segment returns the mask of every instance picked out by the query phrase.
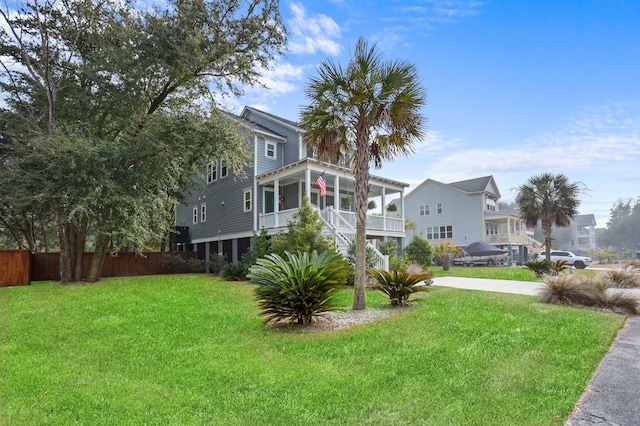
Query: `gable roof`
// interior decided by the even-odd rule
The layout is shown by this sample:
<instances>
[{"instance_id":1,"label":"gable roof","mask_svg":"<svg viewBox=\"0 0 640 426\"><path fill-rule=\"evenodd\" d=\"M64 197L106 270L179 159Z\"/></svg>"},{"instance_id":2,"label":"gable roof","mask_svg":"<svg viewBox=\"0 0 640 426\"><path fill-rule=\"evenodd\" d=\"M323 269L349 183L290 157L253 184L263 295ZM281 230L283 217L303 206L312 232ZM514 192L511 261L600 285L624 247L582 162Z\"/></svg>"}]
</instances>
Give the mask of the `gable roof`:
<instances>
[{"instance_id":1,"label":"gable roof","mask_svg":"<svg viewBox=\"0 0 640 426\"><path fill-rule=\"evenodd\" d=\"M595 215L593 214L579 214L581 215L576 215L573 219L577 226L578 225L591 225L595 226L596 224Z\"/></svg>"},{"instance_id":2,"label":"gable roof","mask_svg":"<svg viewBox=\"0 0 640 426\"><path fill-rule=\"evenodd\" d=\"M495 195L499 198L501 196L494 179L492 175L450 183L448 185L461 190L465 192L471 193L484 192L489 192Z\"/></svg>"},{"instance_id":3,"label":"gable roof","mask_svg":"<svg viewBox=\"0 0 640 426\"><path fill-rule=\"evenodd\" d=\"M428 178L426 179L408 193L406 196L418 193L420 188L428 184L435 184L459 191L471 194L472 193L477 193L488 192L495 195L499 199L501 195L494 180L493 176L487 176L485 177L477 178L455 182L447 184Z\"/></svg>"},{"instance_id":4,"label":"gable roof","mask_svg":"<svg viewBox=\"0 0 640 426\"><path fill-rule=\"evenodd\" d=\"M291 128L299 132L303 132L303 129L299 125L299 124L295 122L275 115L270 113L265 112L250 106L245 106L243 111L241 114L242 117L246 118L246 116L249 111L254 113L260 115L279 122L283 125Z\"/></svg>"}]
</instances>

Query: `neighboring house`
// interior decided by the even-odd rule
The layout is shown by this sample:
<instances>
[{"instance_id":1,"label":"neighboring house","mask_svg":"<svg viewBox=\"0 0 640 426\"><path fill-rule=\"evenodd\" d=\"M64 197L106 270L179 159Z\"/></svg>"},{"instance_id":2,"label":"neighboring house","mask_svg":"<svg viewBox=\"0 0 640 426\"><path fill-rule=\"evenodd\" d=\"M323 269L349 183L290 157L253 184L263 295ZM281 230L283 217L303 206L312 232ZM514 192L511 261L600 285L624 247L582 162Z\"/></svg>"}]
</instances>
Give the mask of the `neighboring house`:
<instances>
[{"instance_id":1,"label":"neighboring house","mask_svg":"<svg viewBox=\"0 0 640 426\"><path fill-rule=\"evenodd\" d=\"M354 195L354 176L349 168L316 160L304 143L304 131L294 122L247 106L237 120L250 131L253 148L253 163L247 168L243 179L231 175L231 170L218 160L209 161L203 170L204 186L193 190L184 203L176 207L176 229L180 232L173 237L173 248L183 251L198 251L198 257L203 260L213 253L224 254L229 262L237 262L250 246L254 235L264 228L271 235L286 231L287 222L300 205L304 195L308 193L310 202L319 209L325 222L325 233L333 238L341 251L345 253L350 241L355 240L355 215L351 201ZM390 217L384 211L367 217L367 236L369 240L395 238L400 242L404 235L404 217ZM388 197L404 198L404 190L408 184L371 175L370 182L370 198L380 200L384 206ZM318 180L320 176L324 177L326 194L322 195ZM385 257L380 255L379 267L385 267Z\"/></svg>"},{"instance_id":2,"label":"neighboring house","mask_svg":"<svg viewBox=\"0 0 640 426\"><path fill-rule=\"evenodd\" d=\"M533 232L528 230L516 211L499 211L500 192L492 175L446 184L428 178L404 197L404 215L416 224L416 229L408 231L406 241L408 242L417 234L428 240L432 245L449 240L459 247L464 247L476 241L483 241L510 251L512 262L523 263L528 260L532 250L539 248L541 244L532 238Z\"/></svg>"},{"instance_id":3,"label":"neighboring house","mask_svg":"<svg viewBox=\"0 0 640 426\"><path fill-rule=\"evenodd\" d=\"M576 215L570 225L571 233L571 237L568 249L578 255L585 256L590 256L592 251L597 250L596 235L596 222L594 214L582 214L580 215Z\"/></svg>"}]
</instances>

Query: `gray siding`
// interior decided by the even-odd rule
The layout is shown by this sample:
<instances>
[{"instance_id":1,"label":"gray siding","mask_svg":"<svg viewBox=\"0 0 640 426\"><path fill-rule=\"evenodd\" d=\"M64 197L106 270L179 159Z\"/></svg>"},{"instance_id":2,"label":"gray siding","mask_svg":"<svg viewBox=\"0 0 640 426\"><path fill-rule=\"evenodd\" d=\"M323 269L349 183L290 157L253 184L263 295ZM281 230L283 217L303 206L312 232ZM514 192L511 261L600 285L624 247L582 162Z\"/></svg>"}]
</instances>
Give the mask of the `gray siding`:
<instances>
[{"instance_id":1,"label":"gray siding","mask_svg":"<svg viewBox=\"0 0 640 426\"><path fill-rule=\"evenodd\" d=\"M247 168L245 171L247 178L241 180L234 176L230 169L228 176L216 180L199 188L195 188L183 204L177 205L176 218L177 225L190 226L190 235L192 240L211 239L217 238L219 230L223 238L225 234L248 233L250 236L253 230L253 212L243 212L243 189L253 187L253 168ZM199 213L198 224L193 224L193 207L199 207L206 203L206 221L202 222Z\"/></svg>"}]
</instances>

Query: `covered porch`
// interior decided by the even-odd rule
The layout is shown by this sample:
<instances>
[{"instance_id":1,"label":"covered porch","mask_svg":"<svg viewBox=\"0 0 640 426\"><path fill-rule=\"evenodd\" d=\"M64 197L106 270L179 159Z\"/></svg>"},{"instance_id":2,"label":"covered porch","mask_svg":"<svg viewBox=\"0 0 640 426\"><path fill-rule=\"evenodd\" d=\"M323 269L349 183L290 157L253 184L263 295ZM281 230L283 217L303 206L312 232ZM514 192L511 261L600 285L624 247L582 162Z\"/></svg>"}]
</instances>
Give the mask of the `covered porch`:
<instances>
[{"instance_id":1,"label":"covered porch","mask_svg":"<svg viewBox=\"0 0 640 426\"><path fill-rule=\"evenodd\" d=\"M285 226L302 202L304 195L308 194L310 203L318 209L326 221L338 229L347 228L355 229L356 219L353 203L355 192L355 184L352 172L346 168L317 161L313 159L305 159L257 177L257 187L258 213L257 228L271 230L275 233ZM403 212L404 190L408 184L376 176L370 176L369 211L367 217L367 234L368 238L383 237L404 237L404 216L397 212ZM386 207L392 199L400 203L396 211L388 211ZM323 173L326 191L322 196L318 180Z\"/></svg>"},{"instance_id":2,"label":"covered porch","mask_svg":"<svg viewBox=\"0 0 640 426\"><path fill-rule=\"evenodd\" d=\"M485 216L485 237L484 242L503 245L508 244L529 246L533 248L539 247L540 243L532 237L533 232L528 230L523 220L516 215L508 213L487 213Z\"/></svg>"}]
</instances>

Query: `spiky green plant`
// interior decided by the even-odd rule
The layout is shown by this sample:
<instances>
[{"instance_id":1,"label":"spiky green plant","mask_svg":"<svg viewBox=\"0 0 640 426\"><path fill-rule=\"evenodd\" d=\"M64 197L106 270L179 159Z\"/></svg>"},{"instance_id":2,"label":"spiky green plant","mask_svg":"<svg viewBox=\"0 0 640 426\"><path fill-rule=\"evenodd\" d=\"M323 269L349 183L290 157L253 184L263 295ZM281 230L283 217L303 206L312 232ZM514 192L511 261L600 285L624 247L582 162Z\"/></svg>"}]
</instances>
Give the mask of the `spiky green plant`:
<instances>
[{"instance_id":1,"label":"spiky green plant","mask_svg":"<svg viewBox=\"0 0 640 426\"><path fill-rule=\"evenodd\" d=\"M247 277L258 286L255 291L259 306L265 323L284 321L291 323L308 324L318 315L331 309L329 303L332 293L336 288L345 284L347 275L349 271L348 264L341 255L333 252L316 253L300 253L292 254L285 251L284 258L276 254L270 254L263 258L258 260L256 265L252 266Z\"/></svg>"},{"instance_id":2,"label":"spiky green plant","mask_svg":"<svg viewBox=\"0 0 640 426\"><path fill-rule=\"evenodd\" d=\"M546 275L550 275L551 271L551 261L547 260L543 260L541 261L533 261L525 262L524 265L527 268L533 271L538 277L542 277Z\"/></svg>"},{"instance_id":3,"label":"spiky green plant","mask_svg":"<svg viewBox=\"0 0 640 426\"><path fill-rule=\"evenodd\" d=\"M407 304L410 296L415 292L428 290L427 286L432 283L432 275L430 271L420 274L411 274L407 272L394 270L389 272L384 270L372 269L369 272L372 278L378 282L372 288L379 290L388 296L392 305L397 306L403 306Z\"/></svg>"},{"instance_id":4,"label":"spiky green plant","mask_svg":"<svg viewBox=\"0 0 640 426\"><path fill-rule=\"evenodd\" d=\"M227 281L245 281L247 278L247 274L249 271L249 265L242 263L229 263L224 266L221 271L221 277Z\"/></svg>"}]
</instances>

